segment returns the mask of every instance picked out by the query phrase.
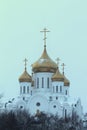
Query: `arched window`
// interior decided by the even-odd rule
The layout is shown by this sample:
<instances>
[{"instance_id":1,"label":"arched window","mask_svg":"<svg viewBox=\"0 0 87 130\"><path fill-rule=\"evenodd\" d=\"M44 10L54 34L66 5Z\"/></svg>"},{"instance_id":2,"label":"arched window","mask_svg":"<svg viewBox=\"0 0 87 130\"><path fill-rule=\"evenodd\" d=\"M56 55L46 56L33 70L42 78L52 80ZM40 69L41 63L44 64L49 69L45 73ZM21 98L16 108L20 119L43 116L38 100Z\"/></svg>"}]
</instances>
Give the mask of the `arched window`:
<instances>
[{"instance_id":1,"label":"arched window","mask_svg":"<svg viewBox=\"0 0 87 130\"><path fill-rule=\"evenodd\" d=\"M53 87L53 94L54 92L54 85Z\"/></svg>"},{"instance_id":2,"label":"arched window","mask_svg":"<svg viewBox=\"0 0 87 130\"><path fill-rule=\"evenodd\" d=\"M25 97L23 97L23 100L25 100Z\"/></svg>"},{"instance_id":3,"label":"arched window","mask_svg":"<svg viewBox=\"0 0 87 130\"><path fill-rule=\"evenodd\" d=\"M20 106L20 109L23 109L23 106Z\"/></svg>"},{"instance_id":4,"label":"arched window","mask_svg":"<svg viewBox=\"0 0 87 130\"><path fill-rule=\"evenodd\" d=\"M25 85L23 88L23 94L25 94Z\"/></svg>"},{"instance_id":5,"label":"arched window","mask_svg":"<svg viewBox=\"0 0 87 130\"><path fill-rule=\"evenodd\" d=\"M52 96L51 97L50 95L49 100L52 101Z\"/></svg>"},{"instance_id":6,"label":"arched window","mask_svg":"<svg viewBox=\"0 0 87 130\"><path fill-rule=\"evenodd\" d=\"M67 89L65 92L66 96L67 94Z\"/></svg>"},{"instance_id":7,"label":"arched window","mask_svg":"<svg viewBox=\"0 0 87 130\"><path fill-rule=\"evenodd\" d=\"M20 95L22 92L22 86L20 86Z\"/></svg>"},{"instance_id":8,"label":"arched window","mask_svg":"<svg viewBox=\"0 0 87 130\"><path fill-rule=\"evenodd\" d=\"M47 78L47 88L49 88L49 78Z\"/></svg>"},{"instance_id":9,"label":"arched window","mask_svg":"<svg viewBox=\"0 0 87 130\"><path fill-rule=\"evenodd\" d=\"M39 88L39 78L37 78L37 88Z\"/></svg>"},{"instance_id":10,"label":"arched window","mask_svg":"<svg viewBox=\"0 0 87 130\"><path fill-rule=\"evenodd\" d=\"M29 93L29 86L27 86L27 93Z\"/></svg>"},{"instance_id":11,"label":"arched window","mask_svg":"<svg viewBox=\"0 0 87 130\"><path fill-rule=\"evenodd\" d=\"M67 117L67 109L65 109L65 120Z\"/></svg>"},{"instance_id":12,"label":"arched window","mask_svg":"<svg viewBox=\"0 0 87 130\"><path fill-rule=\"evenodd\" d=\"M58 97L56 97L56 100L58 100Z\"/></svg>"},{"instance_id":13,"label":"arched window","mask_svg":"<svg viewBox=\"0 0 87 130\"><path fill-rule=\"evenodd\" d=\"M31 91L31 96L32 94L32 89Z\"/></svg>"},{"instance_id":14,"label":"arched window","mask_svg":"<svg viewBox=\"0 0 87 130\"><path fill-rule=\"evenodd\" d=\"M42 88L44 88L44 78L42 76Z\"/></svg>"},{"instance_id":15,"label":"arched window","mask_svg":"<svg viewBox=\"0 0 87 130\"><path fill-rule=\"evenodd\" d=\"M34 84L35 82L35 87L36 85L36 78Z\"/></svg>"},{"instance_id":16,"label":"arched window","mask_svg":"<svg viewBox=\"0 0 87 130\"><path fill-rule=\"evenodd\" d=\"M58 94L58 86L56 86L56 91Z\"/></svg>"},{"instance_id":17,"label":"arched window","mask_svg":"<svg viewBox=\"0 0 87 130\"><path fill-rule=\"evenodd\" d=\"M62 92L62 86L60 86L60 92Z\"/></svg>"}]
</instances>

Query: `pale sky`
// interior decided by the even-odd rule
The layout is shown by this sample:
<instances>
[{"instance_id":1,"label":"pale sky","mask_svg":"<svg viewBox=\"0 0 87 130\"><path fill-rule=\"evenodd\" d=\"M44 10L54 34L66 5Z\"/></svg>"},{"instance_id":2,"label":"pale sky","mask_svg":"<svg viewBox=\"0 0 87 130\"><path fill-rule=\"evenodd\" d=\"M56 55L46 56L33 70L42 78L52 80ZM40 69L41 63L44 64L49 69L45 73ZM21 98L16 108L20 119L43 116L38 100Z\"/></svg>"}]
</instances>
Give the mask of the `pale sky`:
<instances>
[{"instance_id":1,"label":"pale sky","mask_svg":"<svg viewBox=\"0 0 87 130\"><path fill-rule=\"evenodd\" d=\"M13 97L11 98L18 96L19 92L19 84L18 80L19 76L23 73L24 69L24 65L23 61L25 57L28 59L28 63L27 68L28 71L31 75L31 64L35 62L41 55L43 50L43 34L39 32L45 27L51 32L47 34L47 50L50 57L55 60L58 56L61 59L60 64L64 62L66 64L65 71L66 77L70 80L71 84L70 89L70 95L73 97L80 97L83 105L84 112L87 112L87 61L86 57L87 53L87 0L0 0L0 93L3 93L3 98L7 99ZM61 67L60 65L60 69L61 71Z\"/></svg>"}]
</instances>

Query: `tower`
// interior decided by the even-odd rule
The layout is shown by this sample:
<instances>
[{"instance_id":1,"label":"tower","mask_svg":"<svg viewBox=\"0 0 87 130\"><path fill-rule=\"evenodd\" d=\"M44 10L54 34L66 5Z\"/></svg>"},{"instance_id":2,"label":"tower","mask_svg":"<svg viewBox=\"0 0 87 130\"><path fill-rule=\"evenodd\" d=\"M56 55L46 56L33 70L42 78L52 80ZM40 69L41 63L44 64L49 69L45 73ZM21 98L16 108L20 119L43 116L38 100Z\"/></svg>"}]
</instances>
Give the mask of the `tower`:
<instances>
[{"instance_id":1,"label":"tower","mask_svg":"<svg viewBox=\"0 0 87 130\"><path fill-rule=\"evenodd\" d=\"M24 98L27 93L29 95L31 92L31 85L32 79L30 75L28 74L26 66L27 64L27 60L26 57L24 61L25 63L25 68L23 74L19 77L20 89L20 96L21 94Z\"/></svg>"},{"instance_id":2,"label":"tower","mask_svg":"<svg viewBox=\"0 0 87 130\"><path fill-rule=\"evenodd\" d=\"M63 70L64 84L64 92L66 96L69 96L69 90L70 82L66 77L64 73L64 69L65 65L63 62L61 66L64 68L62 68Z\"/></svg>"}]
</instances>

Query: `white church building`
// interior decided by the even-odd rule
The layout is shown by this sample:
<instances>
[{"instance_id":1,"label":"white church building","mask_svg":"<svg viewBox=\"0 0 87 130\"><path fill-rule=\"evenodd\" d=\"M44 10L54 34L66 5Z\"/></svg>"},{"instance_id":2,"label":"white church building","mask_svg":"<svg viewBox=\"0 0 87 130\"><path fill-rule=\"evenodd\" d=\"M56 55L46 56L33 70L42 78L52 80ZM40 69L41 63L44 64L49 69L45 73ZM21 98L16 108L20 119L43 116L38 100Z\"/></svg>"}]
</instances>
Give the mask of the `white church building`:
<instances>
[{"instance_id":1,"label":"white church building","mask_svg":"<svg viewBox=\"0 0 87 130\"><path fill-rule=\"evenodd\" d=\"M12 100L5 104L5 109L9 110L13 110L17 109L26 110L32 115L36 114L38 112L42 112L50 114L58 115L60 117L72 116L72 113L75 112L81 119L82 117L82 108L80 99L74 100L71 99L69 92L70 86L70 82L66 77L64 73L64 63L62 64L63 70L63 72L60 72L59 65L59 59L57 59L57 63L54 62L49 56L47 52L46 43L46 32L49 32L45 27L43 31L40 31L44 33L44 46L42 54L38 60L34 63L32 65L32 75L30 75L27 71L27 67L26 65L27 59L25 59L25 66L24 71L20 77L19 78L20 91L20 95L14 99L14 97Z\"/></svg>"}]
</instances>

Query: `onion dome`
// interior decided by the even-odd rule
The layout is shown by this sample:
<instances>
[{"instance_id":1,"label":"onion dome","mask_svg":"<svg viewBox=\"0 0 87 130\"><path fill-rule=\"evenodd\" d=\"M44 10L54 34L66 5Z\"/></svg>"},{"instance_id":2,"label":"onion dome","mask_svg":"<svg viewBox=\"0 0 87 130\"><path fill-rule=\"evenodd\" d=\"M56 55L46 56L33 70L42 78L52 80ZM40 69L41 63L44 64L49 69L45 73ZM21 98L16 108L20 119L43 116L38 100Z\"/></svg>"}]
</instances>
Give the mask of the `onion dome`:
<instances>
[{"instance_id":1,"label":"onion dome","mask_svg":"<svg viewBox=\"0 0 87 130\"><path fill-rule=\"evenodd\" d=\"M33 64L32 65L32 70L35 72L51 72L55 73L57 69L57 65L48 55L46 50L46 46L44 46L44 50L41 56L38 61L37 61Z\"/></svg>"},{"instance_id":2,"label":"onion dome","mask_svg":"<svg viewBox=\"0 0 87 130\"><path fill-rule=\"evenodd\" d=\"M28 73L26 69L26 64L27 60L26 57L24 61L25 63L25 70L21 76L19 78L19 82L32 82L32 78L31 77Z\"/></svg>"},{"instance_id":3,"label":"onion dome","mask_svg":"<svg viewBox=\"0 0 87 130\"><path fill-rule=\"evenodd\" d=\"M63 72L64 82L64 86L70 86L70 81L65 77L64 72L64 68L65 64L63 62L61 66L63 67Z\"/></svg>"},{"instance_id":4,"label":"onion dome","mask_svg":"<svg viewBox=\"0 0 87 130\"><path fill-rule=\"evenodd\" d=\"M59 68L58 68L56 72L52 77L52 79L51 77L52 81L64 81L64 78L62 74L60 73Z\"/></svg>"},{"instance_id":5,"label":"onion dome","mask_svg":"<svg viewBox=\"0 0 87 130\"><path fill-rule=\"evenodd\" d=\"M31 76L28 74L26 70L25 70L21 76L19 78L19 82L31 82L32 80Z\"/></svg>"}]
</instances>

